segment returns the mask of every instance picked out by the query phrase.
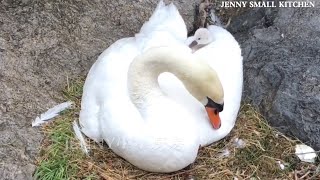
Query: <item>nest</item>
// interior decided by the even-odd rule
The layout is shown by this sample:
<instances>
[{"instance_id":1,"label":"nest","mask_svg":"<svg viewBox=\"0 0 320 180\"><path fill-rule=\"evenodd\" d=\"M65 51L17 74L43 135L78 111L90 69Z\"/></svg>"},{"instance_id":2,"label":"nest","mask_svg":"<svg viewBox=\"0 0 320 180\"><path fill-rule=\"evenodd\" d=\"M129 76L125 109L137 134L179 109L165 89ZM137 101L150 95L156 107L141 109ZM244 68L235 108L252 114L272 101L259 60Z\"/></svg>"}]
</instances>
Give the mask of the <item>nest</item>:
<instances>
[{"instance_id":1,"label":"nest","mask_svg":"<svg viewBox=\"0 0 320 180\"><path fill-rule=\"evenodd\" d=\"M105 145L95 143L87 138L90 149L90 155L87 156L82 153L79 143L73 134L72 125L73 120L77 119L80 106L80 101L82 90L83 81L77 81L72 85L68 85L64 93L67 99L75 102L75 107L62 115L63 116L42 128L46 136L43 143L38 161L38 167L35 173L35 177L39 179L109 179L218 179L248 179L252 178L261 179L312 179L320 178L320 168L319 164L302 163L295 155L294 152L295 145L300 142L295 139L287 137L269 126L259 113L249 104L243 104L235 126L231 133L224 139L209 146L200 148L196 161L187 167L179 171L165 174L147 172L139 169L115 154Z\"/></svg>"}]
</instances>

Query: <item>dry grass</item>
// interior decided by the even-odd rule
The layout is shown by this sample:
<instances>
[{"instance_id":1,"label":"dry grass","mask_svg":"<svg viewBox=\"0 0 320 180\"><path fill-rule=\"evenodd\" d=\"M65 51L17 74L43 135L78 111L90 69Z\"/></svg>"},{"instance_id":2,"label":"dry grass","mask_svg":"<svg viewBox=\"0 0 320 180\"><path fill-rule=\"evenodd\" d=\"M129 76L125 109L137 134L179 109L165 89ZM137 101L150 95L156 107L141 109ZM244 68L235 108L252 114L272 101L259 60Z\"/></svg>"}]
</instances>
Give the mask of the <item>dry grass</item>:
<instances>
[{"instance_id":1,"label":"dry grass","mask_svg":"<svg viewBox=\"0 0 320 180\"><path fill-rule=\"evenodd\" d=\"M145 179L236 179L314 179L320 179L320 168L319 163L315 164L303 163L294 155L294 147L299 141L287 137L270 127L262 117L250 104L244 104L241 109L236 125L228 137L210 146L201 148L195 163L180 171L172 173L166 174L151 173L140 170L116 155L105 145L99 145L89 140L87 140L91 150L89 158L81 153L77 140L73 137L72 126L72 121L78 118L83 81L76 81L72 85L68 85L65 92L66 99L74 101L75 105L73 109L65 113L58 119L44 127L43 130L46 135L38 162L38 168L35 174L36 179ZM242 140L246 143L244 148L237 148L234 143L237 138ZM227 148L230 152L229 156L222 156L222 154ZM285 170L280 169L279 162L285 165Z\"/></svg>"}]
</instances>

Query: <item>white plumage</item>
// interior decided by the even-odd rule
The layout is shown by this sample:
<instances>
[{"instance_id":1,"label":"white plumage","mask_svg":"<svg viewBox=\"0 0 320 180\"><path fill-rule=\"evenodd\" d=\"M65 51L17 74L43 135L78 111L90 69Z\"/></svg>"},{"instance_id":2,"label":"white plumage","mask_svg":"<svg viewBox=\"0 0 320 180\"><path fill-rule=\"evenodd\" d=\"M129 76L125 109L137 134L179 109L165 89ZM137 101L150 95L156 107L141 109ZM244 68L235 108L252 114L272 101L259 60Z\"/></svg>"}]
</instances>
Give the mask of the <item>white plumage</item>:
<instances>
[{"instance_id":1,"label":"white plumage","mask_svg":"<svg viewBox=\"0 0 320 180\"><path fill-rule=\"evenodd\" d=\"M73 128L76 138L79 140L82 151L87 155L88 155L88 150L87 145L83 136L81 132L77 122L75 120L73 123Z\"/></svg>"},{"instance_id":2,"label":"white plumage","mask_svg":"<svg viewBox=\"0 0 320 180\"><path fill-rule=\"evenodd\" d=\"M185 49L186 55L192 51L184 44L187 38L187 31L184 23L174 4L166 5L161 0L152 16L144 25L139 33L132 37L119 40L102 53L89 72L84 87L79 120L82 132L97 142L105 141L114 152L140 168L148 171L161 172L170 172L178 170L192 163L195 159L199 145L207 145L224 137L230 132L234 125L239 108L242 90L242 59L240 47L237 42L230 33L222 28L216 27L208 27L214 37L213 42L193 54L204 58L211 67L216 70L221 81L225 92L225 110L221 113L222 125L219 130L214 130L209 122L203 105L189 93L179 79L172 74L168 73L161 74L158 79L159 87L167 98L157 98L153 93L148 94L149 98L144 104L145 110L138 109L132 102L128 93L128 70L133 59L152 47L161 46L180 47ZM148 88L150 84L142 82L141 87ZM149 75L139 71L142 78ZM157 66L155 63L149 66ZM152 109L148 104L152 104Z\"/></svg>"},{"instance_id":3,"label":"white plumage","mask_svg":"<svg viewBox=\"0 0 320 180\"><path fill-rule=\"evenodd\" d=\"M71 107L72 103L71 101L68 101L55 106L44 113L37 117L36 118L32 123L32 127L39 126L44 123L53 118L59 115L59 113Z\"/></svg>"}]
</instances>

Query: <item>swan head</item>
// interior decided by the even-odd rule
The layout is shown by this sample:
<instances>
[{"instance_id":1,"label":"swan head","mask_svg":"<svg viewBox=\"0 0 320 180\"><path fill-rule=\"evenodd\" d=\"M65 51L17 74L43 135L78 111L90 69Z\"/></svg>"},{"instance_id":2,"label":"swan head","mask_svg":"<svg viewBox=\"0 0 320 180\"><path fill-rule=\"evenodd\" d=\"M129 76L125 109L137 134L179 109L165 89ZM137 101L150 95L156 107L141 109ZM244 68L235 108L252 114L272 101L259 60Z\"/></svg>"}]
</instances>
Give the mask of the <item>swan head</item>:
<instances>
[{"instance_id":1,"label":"swan head","mask_svg":"<svg viewBox=\"0 0 320 180\"><path fill-rule=\"evenodd\" d=\"M201 101L205 107L207 114L212 125L214 129L219 129L221 126L221 120L219 116L219 113L223 111L224 101L224 92L220 81L214 70L212 73L214 74L212 78L207 81L203 87L204 88L206 93L205 92L206 97L203 97L204 100Z\"/></svg>"},{"instance_id":2,"label":"swan head","mask_svg":"<svg viewBox=\"0 0 320 180\"><path fill-rule=\"evenodd\" d=\"M185 86L188 90L197 100L203 104L205 108L210 121L214 129L219 129L221 125L221 121L219 115L219 113L223 111L224 101L224 92L223 87L217 74L213 69L200 59L198 59L199 66L201 63L201 68L197 66L196 70L191 71L189 76L187 80L185 80Z\"/></svg>"},{"instance_id":3,"label":"swan head","mask_svg":"<svg viewBox=\"0 0 320 180\"><path fill-rule=\"evenodd\" d=\"M221 126L221 120L219 114L219 112L222 112L223 110L224 103L218 103L214 102L211 98L207 97L207 103L205 104L205 108L206 110L211 123L214 129L219 129Z\"/></svg>"},{"instance_id":4,"label":"swan head","mask_svg":"<svg viewBox=\"0 0 320 180\"><path fill-rule=\"evenodd\" d=\"M195 51L207 45L212 42L212 38L208 29L204 28L199 28L195 33L193 37L193 41L189 44L189 47L194 51Z\"/></svg>"}]
</instances>

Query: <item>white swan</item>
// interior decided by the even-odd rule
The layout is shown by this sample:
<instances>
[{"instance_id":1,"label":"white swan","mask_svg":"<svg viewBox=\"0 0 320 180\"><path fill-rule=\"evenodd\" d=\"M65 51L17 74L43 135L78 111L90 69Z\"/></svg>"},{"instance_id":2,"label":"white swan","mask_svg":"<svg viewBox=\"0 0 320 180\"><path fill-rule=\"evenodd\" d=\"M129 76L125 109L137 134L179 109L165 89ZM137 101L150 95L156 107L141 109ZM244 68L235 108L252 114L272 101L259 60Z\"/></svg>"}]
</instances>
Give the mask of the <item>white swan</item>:
<instances>
[{"instance_id":1,"label":"white swan","mask_svg":"<svg viewBox=\"0 0 320 180\"><path fill-rule=\"evenodd\" d=\"M207 145L222 138L228 134L234 125L235 120L240 104L242 84L242 61L240 49L236 49L234 56L224 56L220 53L212 54L206 49L213 46L219 51L220 45L214 43L217 39L231 36L228 32L219 33L217 37L213 38L211 43L193 53L182 43L186 40L186 30L183 20L173 5L165 6L161 1L154 14L135 37L119 40L100 55L97 61L91 68L86 80L81 104L80 121L83 133L98 142L105 140L113 151L141 169L156 172L169 172L178 170L192 163L195 159L199 145ZM222 98L216 98L220 95L210 95L203 92L199 93L196 89L202 89L207 80L197 81L191 83L182 77L197 77L202 74L195 72L193 67L182 68L186 73L176 72L183 63L181 63L181 56L194 66L199 63L204 72L210 71L204 64L192 58L196 56L207 61L211 67L215 68L222 82L225 92L229 97L225 97L229 114L224 111L220 114L222 120L221 129L215 130L211 125L203 104L213 105L217 109L222 109L217 103L222 103ZM151 59L147 67L139 67L145 63L133 63L128 74L130 64L135 56L139 56L135 62L146 62ZM156 46L165 46L170 44L176 49L161 48L146 50ZM158 79L158 83L155 80L157 75L164 70L172 71L176 76L170 73L162 73ZM164 67L176 67L171 69L158 69L161 64L166 64ZM218 85L210 89L214 92L221 92ZM215 77L207 85L219 84ZM226 41L225 45L237 44L233 38L233 41ZM209 96L217 102L209 101L203 97ZM235 69L229 64L233 62L235 58ZM228 49L221 40L221 47ZM234 84L229 83L229 76ZM208 114L214 115L209 109ZM159 82L160 90L156 87ZM235 56L239 50L239 57ZM216 121L214 126L219 126ZM147 54L142 53L147 50ZM240 63L236 60L240 58ZM127 82L129 83L129 93ZM216 63L218 68L214 67Z\"/></svg>"},{"instance_id":2,"label":"white swan","mask_svg":"<svg viewBox=\"0 0 320 180\"><path fill-rule=\"evenodd\" d=\"M172 3L167 5L161 0L158 4L153 14L148 21L142 27L140 32L133 37L120 39L113 44L100 55L98 59L91 68L87 76L85 84L84 84L80 115L79 121L82 128L82 132L97 142L102 142L102 137L103 129L101 129L100 119L101 107L106 99L105 95L108 91L109 88L116 87L120 89L126 89L126 84L127 78L126 73L130 64L134 57L151 47L156 46L172 44L181 44L187 39L187 32L185 24L176 7ZM111 101L110 97L107 101Z\"/></svg>"},{"instance_id":3,"label":"white swan","mask_svg":"<svg viewBox=\"0 0 320 180\"><path fill-rule=\"evenodd\" d=\"M211 25L207 28L201 28L196 31L194 36L188 38L186 42L188 43L193 50L194 54L201 57L210 57L207 62L214 69L215 69L222 83L224 90L224 110L220 113L221 123L221 128L214 130L205 124L201 126L203 140L201 144L206 145L219 140L226 136L231 130L234 127L240 106L243 84L243 60L239 44L229 32L220 26Z\"/></svg>"}]
</instances>

